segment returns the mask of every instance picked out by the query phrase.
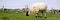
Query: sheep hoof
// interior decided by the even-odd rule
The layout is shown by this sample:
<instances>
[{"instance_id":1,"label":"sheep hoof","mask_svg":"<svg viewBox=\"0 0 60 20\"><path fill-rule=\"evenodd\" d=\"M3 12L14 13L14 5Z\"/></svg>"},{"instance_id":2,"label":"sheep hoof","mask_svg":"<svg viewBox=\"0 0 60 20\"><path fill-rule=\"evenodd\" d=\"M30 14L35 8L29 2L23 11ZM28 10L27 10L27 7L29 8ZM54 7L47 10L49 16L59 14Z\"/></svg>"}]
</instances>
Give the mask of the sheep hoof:
<instances>
[{"instance_id":1,"label":"sheep hoof","mask_svg":"<svg viewBox=\"0 0 60 20\"><path fill-rule=\"evenodd\" d=\"M45 19L47 18L46 16Z\"/></svg>"},{"instance_id":2,"label":"sheep hoof","mask_svg":"<svg viewBox=\"0 0 60 20\"><path fill-rule=\"evenodd\" d=\"M35 16L36 18L38 17L36 16Z\"/></svg>"}]
</instances>

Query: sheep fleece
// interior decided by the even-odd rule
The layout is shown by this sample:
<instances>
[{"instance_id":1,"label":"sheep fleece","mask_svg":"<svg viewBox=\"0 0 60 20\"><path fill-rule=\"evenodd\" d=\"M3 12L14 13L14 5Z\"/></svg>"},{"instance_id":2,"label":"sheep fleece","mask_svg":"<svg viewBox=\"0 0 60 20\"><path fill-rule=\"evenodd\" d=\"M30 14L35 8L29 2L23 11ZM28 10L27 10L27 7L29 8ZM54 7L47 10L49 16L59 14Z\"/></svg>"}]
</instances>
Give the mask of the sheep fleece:
<instances>
[{"instance_id":1,"label":"sheep fleece","mask_svg":"<svg viewBox=\"0 0 60 20\"><path fill-rule=\"evenodd\" d=\"M32 5L32 9L30 10L34 11L45 10L47 9L47 7L46 3L42 2L40 3L35 3Z\"/></svg>"}]
</instances>

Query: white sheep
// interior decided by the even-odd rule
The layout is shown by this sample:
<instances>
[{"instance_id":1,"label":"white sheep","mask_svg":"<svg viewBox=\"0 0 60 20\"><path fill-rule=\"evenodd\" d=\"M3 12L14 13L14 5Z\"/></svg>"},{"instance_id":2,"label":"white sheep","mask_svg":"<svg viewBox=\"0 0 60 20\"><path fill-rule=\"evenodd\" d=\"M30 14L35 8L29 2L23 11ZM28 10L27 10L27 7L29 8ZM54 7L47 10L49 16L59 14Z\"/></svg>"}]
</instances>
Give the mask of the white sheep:
<instances>
[{"instance_id":1,"label":"white sheep","mask_svg":"<svg viewBox=\"0 0 60 20\"><path fill-rule=\"evenodd\" d=\"M31 11L36 12L36 13L40 11L40 13L41 11L43 15L44 13L46 19L46 15L44 12L46 12L47 6L47 4L43 2L39 2L41 3L34 3L32 6Z\"/></svg>"}]
</instances>

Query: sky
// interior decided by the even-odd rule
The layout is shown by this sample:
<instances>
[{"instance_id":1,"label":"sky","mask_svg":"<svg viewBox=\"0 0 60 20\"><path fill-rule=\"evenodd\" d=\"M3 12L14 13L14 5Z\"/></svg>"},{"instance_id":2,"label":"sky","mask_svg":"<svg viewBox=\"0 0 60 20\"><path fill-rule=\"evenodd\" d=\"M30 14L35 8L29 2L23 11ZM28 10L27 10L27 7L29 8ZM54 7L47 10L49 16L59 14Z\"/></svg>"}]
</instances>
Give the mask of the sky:
<instances>
[{"instance_id":1,"label":"sky","mask_svg":"<svg viewBox=\"0 0 60 20\"><path fill-rule=\"evenodd\" d=\"M19 9L25 8L25 5L28 5L30 9L30 7L31 7L33 3L42 2L48 3L47 4L48 9L54 8L55 9L60 9L60 0L0 0L0 7L1 9L4 5L4 8L13 9L21 8Z\"/></svg>"}]
</instances>

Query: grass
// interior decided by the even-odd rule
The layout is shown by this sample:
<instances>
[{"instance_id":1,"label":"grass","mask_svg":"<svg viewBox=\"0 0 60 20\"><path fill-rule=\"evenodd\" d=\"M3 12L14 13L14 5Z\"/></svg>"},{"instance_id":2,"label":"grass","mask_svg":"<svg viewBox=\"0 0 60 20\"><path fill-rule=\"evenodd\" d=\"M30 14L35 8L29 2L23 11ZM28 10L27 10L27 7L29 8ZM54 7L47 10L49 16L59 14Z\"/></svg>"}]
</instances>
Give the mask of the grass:
<instances>
[{"instance_id":1,"label":"grass","mask_svg":"<svg viewBox=\"0 0 60 20\"><path fill-rule=\"evenodd\" d=\"M56 14L53 14L47 13L47 19L41 18L36 18L34 13L31 13L30 16L26 16L24 12L22 13L18 13L7 11L0 10L0 20L60 20L60 15Z\"/></svg>"}]
</instances>

